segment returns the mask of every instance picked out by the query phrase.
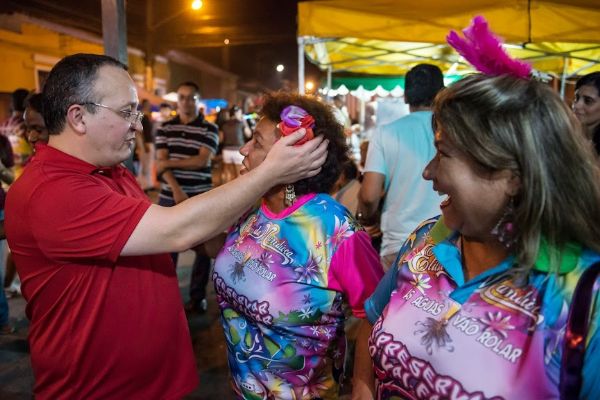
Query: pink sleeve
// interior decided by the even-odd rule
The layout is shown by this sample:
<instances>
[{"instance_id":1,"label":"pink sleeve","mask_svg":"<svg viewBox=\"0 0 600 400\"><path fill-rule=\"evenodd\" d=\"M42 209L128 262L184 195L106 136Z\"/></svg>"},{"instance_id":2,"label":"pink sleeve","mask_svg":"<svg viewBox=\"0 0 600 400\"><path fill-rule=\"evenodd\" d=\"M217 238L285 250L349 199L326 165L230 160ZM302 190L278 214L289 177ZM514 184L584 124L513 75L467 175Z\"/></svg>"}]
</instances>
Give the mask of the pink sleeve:
<instances>
[{"instance_id":1,"label":"pink sleeve","mask_svg":"<svg viewBox=\"0 0 600 400\"><path fill-rule=\"evenodd\" d=\"M341 292L345 294L354 315L359 318L365 318L364 303L367 298L371 295L384 274L378 255L372 246L370 237L365 231L358 231L340 245L332 258L328 274L328 287Z\"/></svg>"}]
</instances>

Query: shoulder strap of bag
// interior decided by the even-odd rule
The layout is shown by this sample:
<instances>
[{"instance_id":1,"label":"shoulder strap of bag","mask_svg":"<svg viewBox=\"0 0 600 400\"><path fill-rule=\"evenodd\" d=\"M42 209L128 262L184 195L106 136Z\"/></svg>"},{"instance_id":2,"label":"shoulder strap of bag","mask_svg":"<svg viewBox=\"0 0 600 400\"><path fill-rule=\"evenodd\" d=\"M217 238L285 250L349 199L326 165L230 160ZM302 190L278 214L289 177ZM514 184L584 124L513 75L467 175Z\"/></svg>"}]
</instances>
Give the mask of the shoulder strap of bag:
<instances>
[{"instance_id":1,"label":"shoulder strap of bag","mask_svg":"<svg viewBox=\"0 0 600 400\"><path fill-rule=\"evenodd\" d=\"M600 262L597 262L584 271L579 280L573 294L572 302L570 306L565 335L560 376L560 382L559 387L561 400L579 399L582 383L582 371L584 359L586 342L590 321L590 310L594 295L594 286L597 278L600 273Z\"/></svg>"}]
</instances>

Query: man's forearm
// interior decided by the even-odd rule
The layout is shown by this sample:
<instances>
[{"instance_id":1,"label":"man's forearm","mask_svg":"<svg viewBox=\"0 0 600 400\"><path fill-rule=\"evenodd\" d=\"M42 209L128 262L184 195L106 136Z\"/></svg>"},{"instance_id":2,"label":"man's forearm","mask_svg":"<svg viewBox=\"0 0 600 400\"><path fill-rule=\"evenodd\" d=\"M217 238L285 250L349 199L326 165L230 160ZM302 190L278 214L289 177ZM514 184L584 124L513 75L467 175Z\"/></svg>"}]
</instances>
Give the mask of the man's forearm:
<instances>
[{"instance_id":1,"label":"man's forearm","mask_svg":"<svg viewBox=\"0 0 600 400\"><path fill-rule=\"evenodd\" d=\"M141 220L120 255L129 256L182 251L193 247L207 240L228 228L266 192L273 186L273 176L257 169L241 176L237 179L199 195L194 196L172 207L161 207L153 204Z\"/></svg>"},{"instance_id":2,"label":"man's forearm","mask_svg":"<svg viewBox=\"0 0 600 400\"><path fill-rule=\"evenodd\" d=\"M229 227L270 188L283 183L292 182L312 176L318 173L326 158L327 141L322 141L322 137L316 138L300 146L293 146L306 132L302 129L277 141L262 164L255 169L226 184L191 198L173 207L162 207L153 205L147 210L122 250L121 255L126 256L170 252L184 250L204 241Z\"/></svg>"},{"instance_id":3,"label":"man's forearm","mask_svg":"<svg viewBox=\"0 0 600 400\"><path fill-rule=\"evenodd\" d=\"M321 146L312 154L306 154L297 159L300 149L284 144L292 140L298 140L291 137L298 134L294 134L277 142L263 163L254 169L232 181L193 198L195 200L199 197L201 201L187 201L180 204L175 208L184 217L180 220L183 232L188 232L194 245L200 243L224 230L229 227L265 193L270 189L278 184L297 181L297 177L291 175L298 175L302 171L292 168L282 175L288 168L284 164L301 160L307 161L311 158L324 160L326 147ZM283 158L271 157L276 154L283 155L282 148L297 154L293 156ZM189 217L190 213L197 215L201 219L201 229L199 221ZM311 147L315 147L320 141L314 141ZM304 148L304 153L309 148Z\"/></svg>"},{"instance_id":4,"label":"man's forearm","mask_svg":"<svg viewBox=\"0 0 600 400\"><path fill-rule=\"evenodd\" d=\"M356 216L359 222L364 226L368 226L375 225L379 222L377 210L378 212L379 203L382 199L377 199L377 201L364 201L361 195L359 198L357 209Z\"/></svg>"},{"instance_id":5,"label":"man's forearm","mask_svg":"<svg viewBox=\"0 0 600 400\"><path fill-rule=\"evenodd\" d=\"M208 166L210 159L210 155L207 157L198 155L200 156L194 156L183 159L174 159L166 160L164 163L165 168L174 169L194 170Z\"/></svg>"},{"instance_id":6,"label":"man's forearm","mask_svg":"<svg viewBox=\"0 0 600 400\"><path fill-rule=\"evenodd\" d=\"M368 201L366 202L359 199L359 204L357 210L357 214L361 214L362 215L364 219L368 219L372 217L376 214L378 208L379 202L380 201L374 202L376 201Z\"/></svg>"},{"instance_id":7,"label":"man's forearm","mask_svg":"<svg viewBox=\"0 0 600 400\"><path fill-rule=\"evenodd\" d=\"M177 190L181 190L181 188L179 184L171 171L167 170L161 174L162 179L171 187L172 192L176 191Z\"/></svg>"},{"instance_id":8,"label":"man's forearm","mask_svg":"<svg viewBox=\"0 0 600 400\"><path fill-rule=\"evenodd\" d=\"M190 247L202 242L230 227L243 213L255 204L257 200L273 186L273 177L259 168L239 177L235 180L192 198L176 206L173 210L177 213L176 217L180 225L180 234L189 236L182 239L187 243L191 243Z\"/></svg>"},{"instance_id":9,"label":"man's forearm","mask_svg":"<svg viewBox=\"0 0 600 400\"><path fill-rule=\"evenodd\" d=\"M370 220L377 212L381 200L384 195L383 186L386 177L382 174L371 172L365 172L358 197L359 201L357 213L365 221Z\"/></svg>"}]
</instances>

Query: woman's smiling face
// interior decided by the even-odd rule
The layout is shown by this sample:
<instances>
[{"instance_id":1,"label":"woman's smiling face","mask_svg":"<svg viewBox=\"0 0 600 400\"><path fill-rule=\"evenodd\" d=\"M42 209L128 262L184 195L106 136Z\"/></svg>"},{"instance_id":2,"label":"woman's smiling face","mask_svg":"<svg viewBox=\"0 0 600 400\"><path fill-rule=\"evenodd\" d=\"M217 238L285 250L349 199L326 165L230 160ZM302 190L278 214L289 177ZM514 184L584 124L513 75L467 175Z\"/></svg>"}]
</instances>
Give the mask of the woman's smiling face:
<instances>
[{"instance_id":1,"label":"woman's smiling face","mask_svg":"<svg viewBox=\"0 0 600 400\"><path fill-rule=\"evenodd\" d=\"M472 239L484 241L491 238L490 232L502 216L510 198L516 194L517 186L512 174L509 170L489 171L477 163L473 158L457 148L444 134L442 130L438 130L435 135L436 154L423 171L423 178L433 181L433 189L447 196L440 205L445 223L448 227Z\"/></svg>"}]
</instances>

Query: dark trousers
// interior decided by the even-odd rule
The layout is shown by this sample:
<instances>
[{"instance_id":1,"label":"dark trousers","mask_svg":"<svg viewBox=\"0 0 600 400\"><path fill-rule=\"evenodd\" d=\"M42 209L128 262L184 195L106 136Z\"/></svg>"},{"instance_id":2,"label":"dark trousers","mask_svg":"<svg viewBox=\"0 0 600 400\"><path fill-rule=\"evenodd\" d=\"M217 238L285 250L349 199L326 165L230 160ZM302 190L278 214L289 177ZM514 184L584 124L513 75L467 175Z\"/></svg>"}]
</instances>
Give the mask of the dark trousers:
<instances>
[{"instance_id":1,"label":"dark trousers","mask_svg":"<svg viewBox=\"0 0 600 400\"><path fill-rule=\"evenodd\" d=\"M190 289L189 287L190 300L194 303L198 303L206 297L206 288L210 276L211 264L211 258L198 252L197 251L190 278ZM175 205L174 201L170 200L161 199L159 201L159 206L170 207ZM178 257L179 253L169 253L176 268L177 267Z\"/></svg>"},{"instance_id":2,"label":"dark trousers","mask_svg":"<svg viewBox=\"0 0 600 400\"><path fill-rule=\"evenodd\" d=\"M194 262L190 280L190 300L194 303L198 304L202 300L206 298L206 288L209 280L211 267L211 258L205 255L196 252L196 257Z\"/></svg>"}]
</instances>

